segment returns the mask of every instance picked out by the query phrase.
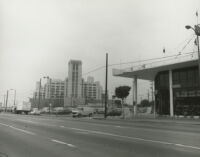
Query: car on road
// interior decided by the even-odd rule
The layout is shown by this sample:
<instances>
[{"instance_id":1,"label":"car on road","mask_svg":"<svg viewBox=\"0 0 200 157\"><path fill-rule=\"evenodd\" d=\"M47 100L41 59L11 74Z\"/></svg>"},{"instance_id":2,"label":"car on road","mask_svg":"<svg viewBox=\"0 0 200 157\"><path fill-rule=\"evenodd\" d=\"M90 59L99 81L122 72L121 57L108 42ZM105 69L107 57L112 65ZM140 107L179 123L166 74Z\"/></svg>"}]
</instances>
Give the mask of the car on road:
<instances>
[{"instance_id":1,"label":"car on road","mask_svg":"<svg viewBox=\"0 0 200 157\"><path fill-rule=\"evenodd\" d=\"M94 109L90 107L79 107L73 110L72 111L72 117L91 117L94 113Z\"/></svg>"},{"instance_id":2,"label":"car on road","mask_svg":"<svg viewBox=\"0 0 200 157\"><path fill-rule=\"evenodd\" d=\"M42 113L37 109L39 108L33 108L33 110L28 114L35 115L40 115Z\"/></svg>"}]
</instances>

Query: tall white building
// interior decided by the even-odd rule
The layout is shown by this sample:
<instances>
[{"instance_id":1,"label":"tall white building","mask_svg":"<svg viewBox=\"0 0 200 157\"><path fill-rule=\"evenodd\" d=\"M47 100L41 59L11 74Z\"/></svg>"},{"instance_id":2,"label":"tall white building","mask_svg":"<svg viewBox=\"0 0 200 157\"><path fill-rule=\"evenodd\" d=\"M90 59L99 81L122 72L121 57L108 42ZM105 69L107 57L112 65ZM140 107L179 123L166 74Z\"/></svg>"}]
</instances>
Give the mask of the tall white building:
<instances>
[{"instance_id":1,"label":"tall white building","mask_svg":"<svg viewBox=\"0 0 200 157\"><path fill-rule=\"evenodd\" d=\"M82 104L84 100L82 94L82 62L79 60L70 60L68 64L68 77L65 81L65 97L64 102L65 106L72 106Z\"/></svg>"}]
</instances>

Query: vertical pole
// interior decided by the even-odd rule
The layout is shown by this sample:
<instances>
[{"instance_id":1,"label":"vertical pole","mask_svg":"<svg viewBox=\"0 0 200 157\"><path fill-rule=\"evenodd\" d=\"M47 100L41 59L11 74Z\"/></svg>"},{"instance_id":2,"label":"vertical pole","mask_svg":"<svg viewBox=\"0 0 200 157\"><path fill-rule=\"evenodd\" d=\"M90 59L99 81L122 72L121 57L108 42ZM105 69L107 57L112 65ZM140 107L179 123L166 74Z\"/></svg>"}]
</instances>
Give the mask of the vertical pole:
<instances>
[{"instance_id":1,"label":"vertical pole","mask_svg":"<svg viewBox=\"0 0 200 157\"><path fill-rule=\"evenodd\" d=\"M7 110L8 98L9 91L7 89L6 100L5 112L7 112Z\"/></svg>"},{"instance_id":2,"label":"vertical pole","mask_svg":"<svg viewBox=\"0 0 200 157\"><path fill-rule=\"evenodd\" d=\"M4 93L3 97L4 95L4 103L3 105L5 108L6 104L6 95Z\"/></svg>"},{"instance_id":3,"label":"vertical pole","mask_svg":"<svg viewBox=\"0 0 200 157\"><path fill-rule=\"evenodd\" d=\"M14 90L14 105L15 107L16 99L16 90Z\"/></svg>"},{"instance_id":4,"label":"vertical pole","mask_svg":"<svg viewBox=\"0 0 200 157\"><path fill-rule=\"evenodd\" d=\"M51 98L52 95L51 92L52 94L51 89L51 77L49 80L50 82L49 89L50 87L49 91L50 95L49 99L50 98L49 111L50 114L51 112L52 101Z\"/></svg>"},{"instance_id":5,"label":"vertical pole","mask_svg":"<svg viewBox=\"0 0 200 157\"><path fill-rule=\"evenodd\" d=\"M107 116L107 101L108 97L107 94L108 96L107 91L107 83L108 75L107 77L108 69L108 53L106 53L106 72L105 85L105 111L104 118L108 117Z\"/></svg>"},{"instance_id":6,"label":"vertical pole","mask_svg":"<svg viewBox=\"0 0 200 157\"><path fill-rule=\"evenodd\" d=\"M152 83L152 88L151 86L152 92L152 98L153 106L153 110L154 118L156 118L156 104L155 99L156 101L155 96L155 85L153 80Z\"/></svg>"},{"instance_id":7,"label":"vertical pole","mask_svg":"<svg viewBox=\"0 0 200 157\"><path fill-rule=\"evenodd\" d=\"M199 36L197 34L197 40L198 54L198 60L199 68L198 66L199 70L199 87L200 85L200 56L199 43Z\"/></svg>"},{"instance_id":8,"label":"vertical pole","mask_svg":"<svg viewBox=\"0 0 200 157\"><path fill-rule=\"evenodd\" d=\"M172 70L169 70L169 86L170 100L170 116L173 117L174 115L174 111L173 98L173 89L172 85L173 87L172 76Z\"/></svg>"},{"instance_id":9,"label":"vertical pole","mask_svg":"<svg viewBox=\"0 0 200 157\"><path fill-rule=\"evenodd\" d=\"M153 103L154 98L153 85L153 80L151 83L151 89L152 101Z\"/></svg>"},{"instance_id":10,"label":"vertical pole","mask_svg":"<svg viewBox=\"0 0 200 157\"><path fill-rule=\"evenodd\" d=\"M136 117L137 113L137 76L135 76L133 82L133 89L134 103L134 114Z\"/></svg>"},{"instance_id":11,"label":"vertical pole","mask_svg":"<svg viewBox=\"0 0 200 157\"><path fill-rule=\"evenodd\" d=\"M40 77L39 86L39 94L38 98L39 98L38 106L37 106L39 110L40 104L40 95L41 91L40 93L41 87L41 79Z\"/></svg>"}]
</instances>

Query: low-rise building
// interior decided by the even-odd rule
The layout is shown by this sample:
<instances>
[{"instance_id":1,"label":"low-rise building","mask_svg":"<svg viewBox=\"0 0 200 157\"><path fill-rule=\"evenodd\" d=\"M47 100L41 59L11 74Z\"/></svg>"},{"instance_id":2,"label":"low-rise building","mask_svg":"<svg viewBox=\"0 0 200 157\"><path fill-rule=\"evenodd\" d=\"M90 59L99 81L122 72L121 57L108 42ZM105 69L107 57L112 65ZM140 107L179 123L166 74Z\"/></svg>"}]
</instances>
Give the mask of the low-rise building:
<instances>
[{"instance_id":1,"label":"low-rise building","mask_svg":"<svg viewBox=\"0 0 200 157\"><path fill-rule=\"evenodd\" d=\"M150 63L145 63L141 65L136 66L125 69L113 69L113 75L122 77L133 78L133 94L134 92L133 102L137 102L137 79L141 79L145 80L154 81L155 87L155 99L154 97L155 103L155 109L157 114L162 115L168 115L173 116L177 115L192 116L200 116L200 83L198 61L198 55L196 51L191 53L184 54L180 55L172 56L162 59L153 61L152 59ZM136 104L135 106L135 115L136 113Z\"/></svg>"}]
</instances>

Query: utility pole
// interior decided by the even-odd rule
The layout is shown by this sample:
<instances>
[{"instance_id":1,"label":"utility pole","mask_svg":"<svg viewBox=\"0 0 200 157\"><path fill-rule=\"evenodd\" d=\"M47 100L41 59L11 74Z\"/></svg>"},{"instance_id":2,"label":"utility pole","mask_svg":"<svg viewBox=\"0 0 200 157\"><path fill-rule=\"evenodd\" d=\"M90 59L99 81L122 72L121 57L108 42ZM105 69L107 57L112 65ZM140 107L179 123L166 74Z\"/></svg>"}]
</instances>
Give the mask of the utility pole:
<instances>
[{"instance_id":1,"label":"utility pole","mask_svg":"<svg viewBox=\"0 0 200 157\"><path fill-rule=\"evenodd\" d=\"M186 25L185 28L187 29L191 29L195 32L197 39L196 41L198 42L195 44L197 44L198 52L198 63L199 77L199 85L200 83L200 52L199 43L200 29L200 24L198 24L198 12L196 12L197 22L197 23L194 27L194 28L189 25Z\"/></svg>"},{"instance_id":2,"label":"utility pole","mask_svg":"<svg viewBox=\"0 0 200 157\"><path fill-rule=\"evenodd\" d=\"M40 103L40 95L41 91L40 93L41 87L41 79L40 77L39 86L39 97L38 95L39 100L38 105L38 109L39 111Z\"/></svg>"},{"instance_id":3,"label":"utility pole","mask_svg":"<svg viewBox=\"0 0 200 157\"><path fill-rule=\"evenodd\" d=\"M3 97L4 95L4 102L3 106L5 107L6 103L6 95L4 93Z\"/></svg>"},{"instance_id":4,"label":"utility pole","mask_svg":"<svg viewBox=\"0 0 200 157\"><path fill-rule=\"evenodd\" d=\"M106 53L106 72L105 85L105 111L104 118L108 117L107 116L107 101L108 97L107 94L108 96L107 92L107 88L108 74L107 76L108 70L108 53Z\"/></svg>"},{"instance_id":5,"label":"utility pole","mask_svg":"<svg viewBox=\"0 0 200 157\"><path fill-rule=\"evenodd\" d=\"M6 99L6 100L5 112L7 112L7 108L8 98L9 90L7 90Z\"/></svg>"},{"instance_id":6,"label":"utility pole","mask_svg":"<svg viewBox=\"0 0 200 157\"><path fill-rule=\"evenodd\" d=\"M151 91L152 101L152 103L154 99L153 88L153 80L151 83Z\"/></svg>"},{"instance_id":7,"label":"utility pole","mask_svg":"<svg viewBox=\"0 0 200 157\"><path fill-rule=\"evenodd\" d=\"M16 90L14 88L14 101L13 106L15 106L16 102Z\"/></svg>"}]
</instances>

